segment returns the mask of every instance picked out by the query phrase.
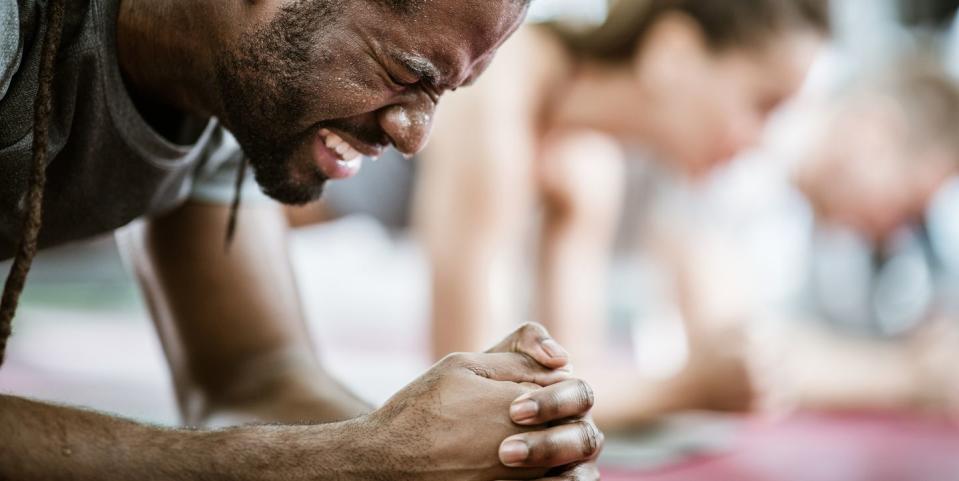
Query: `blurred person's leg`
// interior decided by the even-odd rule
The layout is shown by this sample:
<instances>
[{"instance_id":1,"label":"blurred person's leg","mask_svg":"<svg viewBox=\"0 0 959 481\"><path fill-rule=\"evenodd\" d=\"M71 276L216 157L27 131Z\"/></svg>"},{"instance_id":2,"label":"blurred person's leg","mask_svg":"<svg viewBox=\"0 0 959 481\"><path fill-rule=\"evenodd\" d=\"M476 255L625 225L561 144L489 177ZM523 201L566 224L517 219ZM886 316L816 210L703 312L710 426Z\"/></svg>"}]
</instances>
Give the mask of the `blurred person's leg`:
<instances>
[{"instance_id":1,"label":"blurred person's leg","mask_svg":"<svg viewBox=\"0 0 959 481\"><path fill-rule=\"evenodd\" d=\"M587 133L569 135L551 144L538 168L541 198L544 204L544 214L539 250L539 262L537 272L537 319L549 326L552 332L577 358L588 363L602 361L606 346L607 316L607 282L613 245L623 198L624 182L624 153L615 142L603 135Z\"/></svg>"}]
</instances>

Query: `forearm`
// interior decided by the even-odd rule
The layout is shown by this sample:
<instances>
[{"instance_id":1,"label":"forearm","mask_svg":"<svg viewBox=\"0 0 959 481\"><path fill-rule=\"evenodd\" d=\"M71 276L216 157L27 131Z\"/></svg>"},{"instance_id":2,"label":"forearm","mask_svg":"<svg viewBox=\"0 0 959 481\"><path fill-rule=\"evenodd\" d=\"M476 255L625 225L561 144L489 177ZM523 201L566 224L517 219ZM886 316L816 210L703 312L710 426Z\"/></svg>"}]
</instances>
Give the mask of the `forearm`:
<instances>
[{"instance_id":1,"label":"forearm","mask_svg":"<svg viewBox=\"0 0 959 481\"><path fill-rule=\"evenodd\" d=\"M333 422L352 418L367 412L370 408L326 374L313 349L287 251L286 220L278 208L256 204L244 207L233 244L228 252L223 249L223 229L229 215L228 207L190 203L120 238L121 244L134 264L173 370L179 403L187 423L223 426L253 422Z\"/></svg>"},{"instance_id":2,"label":"forearm","mask_svg":"<svg viewBox=\"0 0 959 481\"><path fill-rule=\"evenodd\" d=\"M542 236L541 251L537 273L538 286L537 299L537 313L539 318L579 362L604 362L601 353L605 348L606 305L604 300L607 293L606 282L611 254L611 246L607 239L600 236L582 226L547 222Z\"/></svg>"},{"instance_id":3,"label":"forearm","mask_svg":"<svg viewBox=\"0 0 959 481\"><path fill-rule=\"evenodd\" d=\"M480 350L499 334L508 330L510 325L517 321L508 308L510 304L503 298L511 292L507 285L510 276L502 268L498 270L497 262L488 255L466 247L454 259L444 256L434 256L432 260L432 320L434 357L438 359L452 352L472 352Z\"/></svg>"},{"instance_id":4,"label":"forearm","mask_svg":"<svg viewBox=\"0 0 959 481\"><path fill-rule=\"evenodd\" d=\"M520 320L513 297L518 287L514 285L523 242L522 226L528 212L521 187L511 183L500 185L489 179L474 179L468 188L469 193L460 198L440 198L441 185L468 183L463 179L428 179L420 194L417 229L428 256L431 269L432 304L433 354L438 359L452 352L474 352L482 349ZM481 158L477 163L486 165ZM447 172L448 177L455 174Z\"/></svg>"},{"instance_id":5,"label":"forearm","mask_svg":"<svg viewBox=\"0 0 959 481\"><path fill-rule=\"evenodd\" d=\"M619 221L623 194L624 162L620 146L606 135L587 132L571 132L560 139L555 139L545 149L538 184L543 210L538 269L537 316L569 350L578 363L598 361L605 347L606 280L609 274L609 265ZM589 159L589 169L583 169L583 159Z\"/></svg>"},{"instance_id":6,"label":"forearm","mask_svg":"<svg viewBox=\"0 0 959 481\"><path fill-rule=\"evenodd\" d=\"M0 448L0 479L87 480L234 480L305 480L309 479L342 480L375 479L370 470L360 465L366 457L358 455L356 448L364 438L362 421L316 426L289 427L255 426L218 431L204 431L161 429L82 410L44 404L7 396L0 396L0 432L3 438Z\"/></svg>"},{"instance_id":7,"label":"forearm","mask_svg":"<svg viewBox=\"0 0 959 481\"><path fill-rule=\"evenodd\" d=\"M373 407L355 395L328 373L314 359L299 359L295 356L277 355L252 360L239 369L240 374L232 385L215 393L205 391L187 395L192 398L205 400L201 419L195 420L207 426L216 427L253 423L323 423L343 421L361 416L372 411ZM198 390L194 386L177 386L181 390Z\"/></svg>"}]
</instances>

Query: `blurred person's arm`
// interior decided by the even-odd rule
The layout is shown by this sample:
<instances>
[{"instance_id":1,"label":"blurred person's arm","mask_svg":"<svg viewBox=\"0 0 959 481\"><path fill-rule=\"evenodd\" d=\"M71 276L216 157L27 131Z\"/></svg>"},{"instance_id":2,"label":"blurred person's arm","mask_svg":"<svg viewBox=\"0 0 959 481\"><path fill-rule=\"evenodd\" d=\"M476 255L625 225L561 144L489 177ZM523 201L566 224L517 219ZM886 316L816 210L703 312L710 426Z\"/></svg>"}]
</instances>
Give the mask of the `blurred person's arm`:
<instances>
[{"instance_id":1,"label":"blurred person's arm","mask_svg":"<svg viewBox=\"0 0 959 481\"><path fill-rule=\"evenodd\" d=\"M431 143L423 154L414 206L414 223L428 253L432 269L432 289L433 355L438 358L449 352L475 350L490 340L491 334L518 320L509 300L516 290L509 284L515 281L525 228L531 217L535 192L534 165L537 154L535 119L538 100L543 93L538 92L536 75L529 74L536 55L549 56L530 48L529 32L521 30L501 51L489 69L475 86L448 96L440 106Z\"/></svg>"},{"instance_id":2,"label":"blurred person's arm","mask_svg":"<svg viewBox=\"0 0 959 481\"><path fill-rule=\"evenodd\" d=\"M602 134L583 131L566 133L562 139L555 139L545 149L538 176L544 207L543 228L540 236L537 293L539 320L549 326L551 332L570 350L580 363L605 363L609 361L603 354L607 341L607 282L624 190L624 152L614 140Z\"/></svg>"},{"instance_id":3,"label":"blurred person's arm","mask_svg":"<svg viewBox=\"0 0 959 481\"><path fill-rule=\"evenodd\" d=\"M317 360L306 325L288 254L286 221L280 208L269 203L252 203L240 208L236 237L227 253L225 235L229 210L227 206L193 202L152 220L125 240L124 245L134 251L131 256L173 371L180 407L187 423L231 424L246 422L335 421L353 418L371 409L331 377Z\"/></svg>"},{"instance_id":4,"label":"blurred person's arm","mask_svg":"<svg viewBox=\"0 0 959 481\"><path fill-rule=\"evenodd\" d=\"M607 363L577 364L577 372L592 380L599 403L593 414L600 426L609 431L629 431L645 427L670 415L690 411L743 412L751 407L754 395L745 357L747 344L743 334L755 308L751 296L746 294L751 288L744 274L743 258L724 236L701 222L702 216L691 215L686 209L664 209L662 203L656 203L654 219L641 224L642 236L638 246L644 257L661 271L656 277L661 287L647 294L672 309L660 309L647 305L648 313L644 320L661 330L643 329L650 339L634 348L641 349L683 349L681 364L674 366L656 366L655 355L651 358L648 352L629 363L611 365ZM682 345L656 337L664 329L682 335ZM661 354L669 358L678 354L673 351Z\"/></svg>"},{"instance_id":5,"label":"blurred person's arm","mask_svg":"<svg viewBox=\"0 0 959 481\"><path fill-rule=\"evenodd\" d=\"M766 324L754 334L751 344L750 368L757 385L759 405L766 410L779 413L800 410L904 410L934 414L949 414L957 409L959 386L954 367L958 359L956 347L959 343L959 330L954 319L939 319L908 337L896 342L843 335L812 320L794 318Z\"/></svg>"}]
</instances>

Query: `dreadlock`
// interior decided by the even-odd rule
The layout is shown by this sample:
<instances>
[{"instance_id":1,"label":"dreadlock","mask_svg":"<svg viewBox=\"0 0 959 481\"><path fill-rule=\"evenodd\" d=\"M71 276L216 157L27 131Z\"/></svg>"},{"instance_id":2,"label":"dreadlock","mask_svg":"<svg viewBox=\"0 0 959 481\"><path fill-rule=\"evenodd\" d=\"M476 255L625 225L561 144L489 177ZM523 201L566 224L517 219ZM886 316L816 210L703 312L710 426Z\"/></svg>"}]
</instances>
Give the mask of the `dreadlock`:
<instances>
[{"instance_id":1,"label":"dreadlock","mask_svg":"<svg viewBox=\"0 0 959 481\"><path fill-rule=\"evenodd\" d=\"M227 226L225 241L225 249L228 254L235 237L242 197L242 190L250 160L244 156L239 167L236 178L234 188L234 195L230 210Z\"/></svg>"},{"instance_id":2,"label":"dreadlock","mask_svg":"<svg viewBox=\"0 0 959 481\"><path fill-rule=\"evenodd\" d=\"M0 366L3 363L7 341L12 332L12 322L32 263L38 249L38 238L42 223L43 198L46 181L46 168L48 153L49 130L53 99L52 93L56 58L60 47L65 13L65 0L50 0L47 12L47 27L42 46L38 80L38 87L34 105L34 112L32 169L28 191L26 197L26 206L18 248L0 300Z\"/></svg>"}]
</instances>

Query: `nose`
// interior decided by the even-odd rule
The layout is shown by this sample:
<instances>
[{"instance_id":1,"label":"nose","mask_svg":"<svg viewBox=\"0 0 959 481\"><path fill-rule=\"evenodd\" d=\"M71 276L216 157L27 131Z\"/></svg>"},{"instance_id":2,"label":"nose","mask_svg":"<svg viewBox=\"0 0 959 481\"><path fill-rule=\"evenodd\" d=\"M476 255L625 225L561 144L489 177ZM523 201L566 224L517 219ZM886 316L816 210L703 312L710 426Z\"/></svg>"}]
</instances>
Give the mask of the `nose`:
<instances>
[{"instance_id":1,"label":"nose","mask_svg":"<svg viewBox=\"0 0 959 481\"><path fill-rule=\"evenodd\" d=\"M396 149L406 155L413 155L421 151L427 143L431 129L436 105L432 99L425 95L420 95L411 101L386 107L379 112L378 117L381 128L390 138Z\"/></svg>"}]
</instances>

